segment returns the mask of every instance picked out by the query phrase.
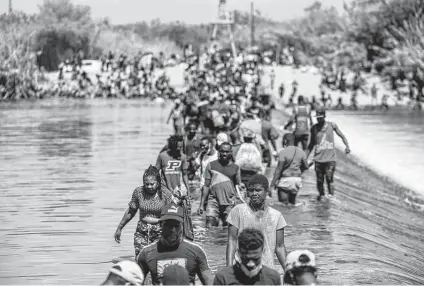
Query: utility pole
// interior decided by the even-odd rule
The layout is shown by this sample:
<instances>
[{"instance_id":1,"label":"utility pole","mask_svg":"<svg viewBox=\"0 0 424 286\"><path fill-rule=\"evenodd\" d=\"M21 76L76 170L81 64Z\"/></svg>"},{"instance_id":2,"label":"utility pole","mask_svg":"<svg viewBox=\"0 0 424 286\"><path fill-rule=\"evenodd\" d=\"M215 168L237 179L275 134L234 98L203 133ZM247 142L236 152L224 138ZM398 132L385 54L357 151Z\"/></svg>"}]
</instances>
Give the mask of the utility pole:
<instances>
[{"instance_id":1,"label":"utility pole","mask_svg":"<svg viewBox=\"0 0 424 286\"><path fill-rule=\"evenodd\" d=\"M12 0L9 0L9 14L12 14Z\"/></svg>"},{"instance_id":2,"label":"utility pole","mask_svg":"<svg viewBox=\"0 0 424 286\"><path fill-rule=\"evenodd\" d=\"M219 0L218 11L218 16L214 23L214 26L211 39L213 41L217 40L216 39L218 30L218 26L226 26L228 32L232 50L234 58L235 57L237 56L237 51L235 43L235 41L232 29L233 24L235 23L233 13L228 11L227 9L226 0Z\"/></svg>"},{"instance_id":3,"label":"utility pole","mask_svg":"<svg viewBox=\"0 0 424 286\"><path fill-rule=\"evenodd\" d=\"M255 43L254 32L255 34L254 17L254 1L251 1L250 18L250 26L251 33L250 42L250 46L253 47Z\"/></svg>"}]
</instances>

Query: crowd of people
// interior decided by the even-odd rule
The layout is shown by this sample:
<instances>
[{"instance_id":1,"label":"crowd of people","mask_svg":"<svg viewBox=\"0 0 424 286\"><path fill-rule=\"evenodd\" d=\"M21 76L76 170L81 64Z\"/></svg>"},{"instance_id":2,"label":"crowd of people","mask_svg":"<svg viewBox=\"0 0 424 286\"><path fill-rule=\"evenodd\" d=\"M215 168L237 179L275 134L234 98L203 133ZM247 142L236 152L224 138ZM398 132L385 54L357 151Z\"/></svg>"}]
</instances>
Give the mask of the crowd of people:
<instances>
[{"instance_id":1,"label":"crowd of people","mask_svg":"<svg viewBox=\"0 0 424 286\"><path fill-rule=\"evenodd\" d=\"M131 58L124 54L118 56L111 52L109 52L101 58L101 65L94 76L89 74L84 67L84 63L80 56L76 56L73 60L67 59L60 64L57 84L55 85L54 89L58 96L82 98L94 98L98 97L107 98L135 98L140 97L153 99L157 97L167 98L171 98L175 96L175 91L169 84L169 79L163 71L163 67L165 63L165 59L162 53L158 58L154 57L152 53L141 53ZM67 78L66 74L70 74L70 78Z\"/></svg>"},{"instance_id":2,"label":"crowd of people","mask_svg":"<svg viewBox=\"0 0 424 286\"><path fill-rule=\"evenodd\" d=\"M114 265L105 283L118 285L118 281L139 285L145 283L183 285L194 284L197 276L203 285L281 285L282 281L275 262L274 255L284 271L283 280L285 284L300 285L316 284L317 272L314 255L309 250L298 250L287 254L284 235L287 223L282 214L267 203L276 192L280 202L287 205L296 205L296 196L302 185L302 174L314 164L317 179L318 201L326 196L324 190L327 182L329 198L335 194L334 175L336 165L334 133L341 137L346 146L346 153L350 152L347 140L336 124L325 120L326 114L325 106L317 105L314 111L317 123L313 124L311 107L302 95L296 96L298 104L294 105L292 115L284 130L281 142L283 149L278 151L277 141L281 134L272 121L273 110L277 109L273 99L273 88L264 84L266 76L273 78L273 74L267 75L256 61L246 57L242 60L235 59L227 52L207 53L207 60L201 61L188 59L186 71L186 86L181 97L176 98L168 118L168 122L172 120L174 131L158 155L155 166L149 166L143 176L143 185L133 191L129 205L115 232L115 240L120 244L123 227L139 212L139 219L134 236L135 262ZM212 274L205 251L197 244L191 218L193 205L198 205L197 213L205 218L205 228L212 228L221 225L228 228L228 239L226 251L226 267ZM264 174L274 160L277 164L271 183ZM199 180L199 188L192 188L191 182ZM313 161L308 161L309 154L314 150ZM132 280L125 280L129 272L133 273ZM150 272L151 281L145 279Z\"/></svg>"},{"instance_id":3,"label":"crowd of people","mask_svg":"<svg viewBox=\"0 0 424 286\"><path fill-rule=\"evenodd\" d=\"M350 82L348 78L349 71L345 68L338 69L332 66L328 66L322 69L322 81L320 89L321 93L320 101L327 109L344 110L358 110L358 95L361 93L369 96L370 100L368 103L371 109L379 108L381 110L389 110L389 99L392 98L396 105L402 104L402 102L407 101L407 105L412 111L422 110L422 103L424 99L422 80L418 76L416 71L412 71L407 73L400 71L391 73L387 78L390 87L387 89L378 88L375 82L368 87L363 73L363 69L357 67ZM341 93L351 92L350 100L350 104L345 104L341 96L339 96L336 103L334 103L330 91L337 91ZM381 97L378 103L379 93L383 93Z\"/></svg>"}]
</instances>

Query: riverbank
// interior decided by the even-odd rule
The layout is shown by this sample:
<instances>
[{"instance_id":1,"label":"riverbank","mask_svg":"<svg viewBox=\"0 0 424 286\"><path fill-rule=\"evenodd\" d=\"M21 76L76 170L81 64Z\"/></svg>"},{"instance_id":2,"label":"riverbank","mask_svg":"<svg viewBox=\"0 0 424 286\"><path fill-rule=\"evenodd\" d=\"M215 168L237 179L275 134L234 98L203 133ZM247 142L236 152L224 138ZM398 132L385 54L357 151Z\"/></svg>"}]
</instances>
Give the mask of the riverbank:
<instances>
[{"instance_id":1,"label":"riverbank","mask_svg":"<svg viewBox=\"0 0 424 286\"><path fill-rule=\"evenodd\" d=\"M399 192L407 203L418 209L423 209L424 203L424 188L421 183L420 177L424 170L420 162L424 162L424 155L420 147L410 142L421 142L424 138L424 117L420 112L411 113L406 108L392 109L386 112L378 111L328 111L327 119L338 124L350 143L352 151L350 158L386 177L392 182L404 186L411 191ZM276 83L282 82L287 86L291 86L292 80L297 80L299 84L299 93L310 99L312 95L319 94L320 75L309 72L303 72L287 67L276 68ZM358 104L364 106L369 104L369 97L360 93L358 97ZM283 106L287 101L287 96L282 102L274 91L275 98L285 113L291 110L284 110ZM337 136L335 145L344 151L344 145ZM278 122L276 126L282 126L289 119L285 116L282 122ZM351 95L340 93L335 93L339 96L349 97ZM397 154L401 149L402 155Z\"/></svg>"},{"instance_id":2,"label":"riverbank","mask_svg":"<svg viewBox=\"0 0 424 286\"><path fill-rule=\"evenodd\" d=\"M286 89L285 93L284 100L288 102L288 98L292 91L292 83L295 79L299 83L298 88L298 93L310 99L315 96L318 101L321 95L319 87L321 83L321 75L315 67L307 67L296 69L290 66L279 66L275 69L276 73L276 80L275 85L278 87L280 83L284 83ZM408 107L409 99L398 100L394 92L390 90L387 83L385 83L381 77L373 74L364 73L363 76L366 82L365 90L367 95L360 91L357 97L357 104L360 110L361 109L367 108L372 105L370 91L373 84L375 83L377 88L377 104L380 105L384 94L389 95L388 104L391 107L397 106L402 107ZM337 99L340 97L345 106L349 106L352 92L341 92L338 90L332 90L327 88L327 92L331 97L333 106L337 105ZM347 81L350 82L353 80L353 75L350 71L347 76ZM265 66L265 70L268 72L270 68Z\"/></svg>"}]
</instances>

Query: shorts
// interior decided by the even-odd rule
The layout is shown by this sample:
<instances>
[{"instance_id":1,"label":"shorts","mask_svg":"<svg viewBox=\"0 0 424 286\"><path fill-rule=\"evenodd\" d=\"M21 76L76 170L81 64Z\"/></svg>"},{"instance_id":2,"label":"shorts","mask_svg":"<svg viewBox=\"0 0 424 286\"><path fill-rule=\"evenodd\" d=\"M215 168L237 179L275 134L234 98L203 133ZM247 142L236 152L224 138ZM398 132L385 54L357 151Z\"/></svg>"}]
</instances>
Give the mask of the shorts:
<instances>
[{"instance_id":1,"label":"shorts","mask_svg":"<svg viewBox=\"0 0 424 286\"><path fill-rule=\"evenodd\" d=\"M277 185L277 188L280 190L284 190L284 191L292 193L297 194L299 190L302 186L302 178L300 177L285 177L280 179Z\"/></svg>"},{"instance_id":2,"label":"shorts","mask_svg":"<svg viewBox=\"0 0 424 286\"><path fill-rule=\"evenodd\" d=\"M224 223L229 214L233 207L232 205L219 205L217 200L214 197L210 196L209 197L206 209L206 217L213 217L219 219L221 219Z\"/></svg>"}]
</instances>

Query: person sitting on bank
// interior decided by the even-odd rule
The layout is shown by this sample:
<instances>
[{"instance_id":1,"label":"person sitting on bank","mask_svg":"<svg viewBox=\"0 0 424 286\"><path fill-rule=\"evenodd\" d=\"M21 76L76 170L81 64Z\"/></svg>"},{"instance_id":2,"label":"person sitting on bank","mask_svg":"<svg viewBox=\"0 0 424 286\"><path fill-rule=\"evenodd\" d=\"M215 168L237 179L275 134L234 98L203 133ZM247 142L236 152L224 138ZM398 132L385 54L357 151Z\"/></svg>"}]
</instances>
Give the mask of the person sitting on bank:
<instances>
[{"instance_id":1,"label":"person sitting on bank","mask_svg":"<svg viewBox=\"0 0 424 286\"><path fill-rule=\"evenodd\" d=\"M290 253L289 253L286 259L286 271L283 278L284 284L295 285L316 285L317 281L317 270L315 260L315 255L311 251L307 250L296 250Z\"/></svg>"},{"instance_id":2,"label":"person sitting on bank","mask_svg":"<svg viewBox=\"0 0 424 286\"><path fill-rule=\"evenodd\" d=\"M262 264L262 260L264 245L264 236L260 230L249 228L245 228L240 234L238 238L239 254L235 264L224 268L217 272L214 279L213 285L281 285L281 279L279 274L277 271Z\"/></svg>"},{"instance_id":3,"label":"person sitting on bank","mask_svg":"<svg viewBox=\"0 0 424 286\"><path fill-rule=\"evenodd\" d=\"M288 133L283 136L282 144L284 149L279 152L278 162L271 184L271 190L277 188L279 202L295 205L296 203L296 197L298 192L302 185L302 181L301 174L310 167L307 161L305 152L299 147L295 146L295 135Z\"/></svg>"}]
</instances>

